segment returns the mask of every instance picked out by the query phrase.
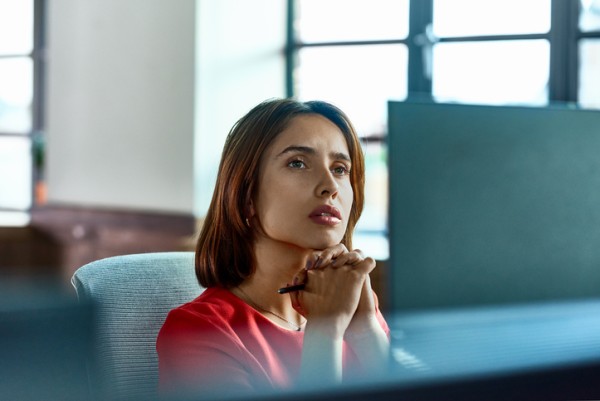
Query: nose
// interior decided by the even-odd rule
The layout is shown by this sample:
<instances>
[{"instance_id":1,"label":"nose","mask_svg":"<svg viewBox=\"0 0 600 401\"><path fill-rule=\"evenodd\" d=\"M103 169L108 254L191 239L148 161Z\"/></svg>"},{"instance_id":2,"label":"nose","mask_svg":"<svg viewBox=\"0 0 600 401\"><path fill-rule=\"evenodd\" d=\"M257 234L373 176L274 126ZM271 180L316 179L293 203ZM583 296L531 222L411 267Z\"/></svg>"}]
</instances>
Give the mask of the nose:
<instances>
[{"instance_id":1,"label":"nose","mask_svg":"<svg viewBox=\"0 0 600 401\"><path fill-rule=\"evenodd\" d=\"M328 169L324 169L325 171L321 175L318 183L316 189L316 195L319 197L330 197L334 199L336 198L339 190L339 185L335 177L332 172Z\"/></svg>"}]
</instances>

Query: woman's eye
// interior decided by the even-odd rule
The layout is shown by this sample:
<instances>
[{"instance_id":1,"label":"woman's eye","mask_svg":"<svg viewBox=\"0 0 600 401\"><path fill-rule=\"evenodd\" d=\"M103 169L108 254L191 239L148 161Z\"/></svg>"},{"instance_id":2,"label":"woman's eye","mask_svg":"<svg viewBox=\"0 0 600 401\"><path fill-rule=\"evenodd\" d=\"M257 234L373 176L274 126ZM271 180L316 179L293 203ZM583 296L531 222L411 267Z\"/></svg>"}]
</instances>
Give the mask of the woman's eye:
<instances>
[{"instance_id":1,"label":"woman's eye","mask_svg":"<svg viewBox=\"0 0 600 401\"><path fill-rule=\"evenodd\" d=\"M345 175L349 174L350 170L344 166L340 166L333 168L333 172L338 175Z\"/></svg>"},{"instance_id":2,"label":"woman's eye","mask_svg":"<svg viewBox=\"0 0 600 401\"><path fill-rule=\"evenodd\" d=\"M300 160L293 160L294 161L290 161L288 164L289 167L297 169L301 169L306 167L304 162Z\"/></svg>"}]
</instances>

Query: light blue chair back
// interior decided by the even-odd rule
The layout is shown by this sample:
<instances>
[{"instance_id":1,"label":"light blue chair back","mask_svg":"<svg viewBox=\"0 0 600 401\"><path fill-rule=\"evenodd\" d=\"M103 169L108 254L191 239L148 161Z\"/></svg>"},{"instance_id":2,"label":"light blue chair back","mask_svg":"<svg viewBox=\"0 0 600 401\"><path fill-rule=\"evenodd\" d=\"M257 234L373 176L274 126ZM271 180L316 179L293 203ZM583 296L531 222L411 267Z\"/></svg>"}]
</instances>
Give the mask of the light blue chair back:
<instances>
[{"instance_id":1,"label":"light blue chair back","mask_svg":"<svg viewBox=\"0 0 600 401\"><path fill-rule=\"evenodd\" d=\"M90 263L78 269L72 277L72 283L80 300L91 301L95 306L96 320L95 337L96 349L90 381L93 394L99 395L99 399L151 399L155 397L158 383L158 359L155 346L157 335L169 311L174 308L197 297L202 291L195 277L193 252L164 252L111 257Z\"/></svg>"}]
</instances>

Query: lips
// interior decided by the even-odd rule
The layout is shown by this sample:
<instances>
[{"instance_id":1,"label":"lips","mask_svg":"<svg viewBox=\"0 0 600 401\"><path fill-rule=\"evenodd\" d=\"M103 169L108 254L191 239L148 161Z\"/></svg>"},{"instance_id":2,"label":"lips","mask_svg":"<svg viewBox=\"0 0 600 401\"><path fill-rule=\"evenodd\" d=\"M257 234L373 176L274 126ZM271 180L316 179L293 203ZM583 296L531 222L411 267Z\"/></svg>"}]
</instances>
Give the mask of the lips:
<instances>
[{"instance_id":1,"label":"lips","mask_svg":"<svg viewBox=\"0 0 600 401\"><path fill-rule=\"evenodd\" d=\"M340 211L336 208L332 206L328 205L323 205L316 208L311 212L309 216L312 220L318 224L327 225L336 225L341 222L342 219Z\"/></svg>"}]
</instances>

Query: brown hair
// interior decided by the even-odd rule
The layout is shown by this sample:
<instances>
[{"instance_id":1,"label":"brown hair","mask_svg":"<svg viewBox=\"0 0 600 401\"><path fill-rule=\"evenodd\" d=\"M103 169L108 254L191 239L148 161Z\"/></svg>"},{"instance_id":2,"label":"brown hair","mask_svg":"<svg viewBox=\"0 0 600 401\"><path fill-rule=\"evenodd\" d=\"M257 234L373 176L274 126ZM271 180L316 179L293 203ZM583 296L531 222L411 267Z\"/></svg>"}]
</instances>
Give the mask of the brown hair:
<instances>
[{"instance_id":1,"label":"brown hair","mask_svg":"<svg viewBox=\"0 0 600 401\"><path fill-rule=\"evenodd\" d=\"M353 191L353 203L347 227L342 242L348 249L352 249L352 232L362 212L364 201L364 158L359 139L348 117L338 108L326 102L320 101L301 102L290 99L267 100L253 108L233 126L226 139L218 172L217 180L211 203L197 242L195 259L196 275L200 284L204 287L220 286L227 288L236 286L253 273L255 268L255 261L253 249L254 231L246 224L249 200L255 199L261 158L266 149L279 134L284 131L291 120L298 115L317 114L330 120L340 129L346 139L352 163L350 178Z\"/></svg>"}]
</instances>

